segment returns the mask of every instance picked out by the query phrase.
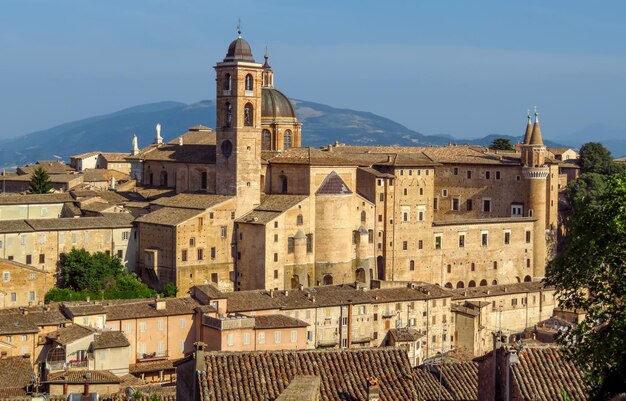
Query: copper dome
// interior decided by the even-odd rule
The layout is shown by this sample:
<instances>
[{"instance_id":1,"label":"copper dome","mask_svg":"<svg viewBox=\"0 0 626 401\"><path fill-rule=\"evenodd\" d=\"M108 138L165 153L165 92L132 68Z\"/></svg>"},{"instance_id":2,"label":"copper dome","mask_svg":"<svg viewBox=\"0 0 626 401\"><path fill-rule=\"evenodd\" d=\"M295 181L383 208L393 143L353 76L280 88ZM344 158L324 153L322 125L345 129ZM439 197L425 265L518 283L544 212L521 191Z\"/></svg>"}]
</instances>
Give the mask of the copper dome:
<instances>
[{"instance_id":1,"label":"copper dome","mask_svg":"<svg viewBox=\"0 0 626 401\"><path fill-rule=\"evenodd\" d=\"M277 119L284 118L297 118L293 105L287 97L283 93L276 89L270 88L262 88L262 117L265 118Z\"/></svg>"},{"instance_id":2,"label":"copper dome","mask_svg":"<svg viewBox=\"0 0 626 401\"><path fill-rule=\"evenodd\" d=\"M254 57L253 59L251 48L248 42L242 38L238 38L229 45L226 57L224 58L223 62L238 61L255 62Z\"/></svg>"}]
</instances>

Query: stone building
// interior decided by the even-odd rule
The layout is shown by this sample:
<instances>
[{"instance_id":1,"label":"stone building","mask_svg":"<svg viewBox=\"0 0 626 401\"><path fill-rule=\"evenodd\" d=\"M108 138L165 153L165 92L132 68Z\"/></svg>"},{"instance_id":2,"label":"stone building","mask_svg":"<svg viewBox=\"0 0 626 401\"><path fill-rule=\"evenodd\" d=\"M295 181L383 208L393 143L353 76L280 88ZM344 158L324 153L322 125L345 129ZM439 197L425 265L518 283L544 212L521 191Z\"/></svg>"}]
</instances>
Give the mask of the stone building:
<instances>
[{"instance_id":1,"label":"stone building","mask_svg":"<svg viewBox=\"0 0 626 401\"><path fill-rule=\"evenodd\" d=\"M53 288L56 282L56 277L43 269L38 268L21 263L4 259L0 259L0 271L2 275L0 289L0 295L1 299L0 308L12 308L37 304L43 302L46 293L49 289Z\"/></svg>"}]
</instances>

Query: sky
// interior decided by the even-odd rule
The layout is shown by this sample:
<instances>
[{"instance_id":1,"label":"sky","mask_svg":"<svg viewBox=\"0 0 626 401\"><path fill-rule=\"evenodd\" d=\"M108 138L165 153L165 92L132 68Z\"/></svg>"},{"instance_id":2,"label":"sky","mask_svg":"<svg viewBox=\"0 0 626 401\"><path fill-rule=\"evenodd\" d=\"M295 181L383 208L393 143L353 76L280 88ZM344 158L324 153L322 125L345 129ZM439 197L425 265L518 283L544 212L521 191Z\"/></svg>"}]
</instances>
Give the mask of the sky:
<instances>
[{"instance_id":1,"label":"sky","mask_svg":"<svg viewBox=\"0 0 626 401\"><path fill-rule=\"evenodd\" d=\"M0 138L11 137L136 105L169 100L191 103L215 97L213 65L224 57L229 43L236 38L236 24L240 17L244 38L251 43L256 61L262 61L266 45L275 75L275 86L290 97L379 114L424 134L447 134L464 139L491 134L523 135L527 109L538 106L545 138L567 137L589 126L626 131L626 1L591 2L571 0L533 1L473 1L265 0L46 0L1 0L0 11Z\"/></svg>"}]
</instances>

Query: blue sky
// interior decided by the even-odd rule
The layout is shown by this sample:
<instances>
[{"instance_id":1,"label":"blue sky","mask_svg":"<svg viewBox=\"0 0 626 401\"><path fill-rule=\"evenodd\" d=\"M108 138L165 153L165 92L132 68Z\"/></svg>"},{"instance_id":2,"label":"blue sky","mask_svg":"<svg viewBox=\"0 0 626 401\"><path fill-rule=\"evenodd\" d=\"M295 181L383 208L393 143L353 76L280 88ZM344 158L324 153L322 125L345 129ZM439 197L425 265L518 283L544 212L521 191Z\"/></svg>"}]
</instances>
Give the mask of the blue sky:
<instances>
[{"instance_id":1,"label":"blue sky","mask_svg":"<svg viewBox=\"0 0 626 401\"><path fill-rule=\"evenodd\" d=\"M424 134L449 134L459 137L476 137L493 133L522 134L527 107L539 106L544 137L563 138L590 126L626 131L626 1L585 2L581 1L333 1L255 0L245 1L153 0L2 0L0 7L0 138L23 134L69 121L110 112L134 105L165 100L189 102L214 98L214 75L211 67L224 56L229 42L235 38L237 18L241 18L244 37L250 42L259 61L267 44L277 87L291 97L371 112L388 117Z\"/></svg>"}]
</instances>

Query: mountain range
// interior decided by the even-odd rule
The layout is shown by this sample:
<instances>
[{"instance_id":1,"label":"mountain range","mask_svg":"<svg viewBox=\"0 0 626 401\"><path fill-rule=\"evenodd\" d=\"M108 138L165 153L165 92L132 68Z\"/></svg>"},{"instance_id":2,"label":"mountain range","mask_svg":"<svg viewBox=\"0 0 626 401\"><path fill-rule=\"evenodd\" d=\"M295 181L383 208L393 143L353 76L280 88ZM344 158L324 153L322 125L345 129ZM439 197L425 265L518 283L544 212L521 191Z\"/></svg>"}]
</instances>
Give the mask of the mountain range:
<instances>
[{"instance_id":1,"label":"mountain range","mask_svg":"<svg viewBox=\"0 0 626 401\"><path fill-rule=\"evenodd\" d=\"M83 119L21 136L0 140L0 168L8 168L40 160L51 160L58 157L68 160L69 156L93 151L130 152L133 133L137 134L140 148L153 142L156 122L162 124L162 136L167 141L185 132L188 128L196 125L215 126L215 103L209 99L192 104L170 101L140 105L109 114ZM302 146L319 147L337 141L348 144L359 145L411 145L415 146L444 145L449 143L487 145L495 138L509 138L513 144L521 141L521 136L491 135L471 140L463 140L444 135L424 135L391 120L372 113L338 108L308 101L293 99L297 114L303 125ZM564 146L558 143L546 141L546 146ZM626 150L626 140L621 145Z\"/></svg>"}]
</instances>

